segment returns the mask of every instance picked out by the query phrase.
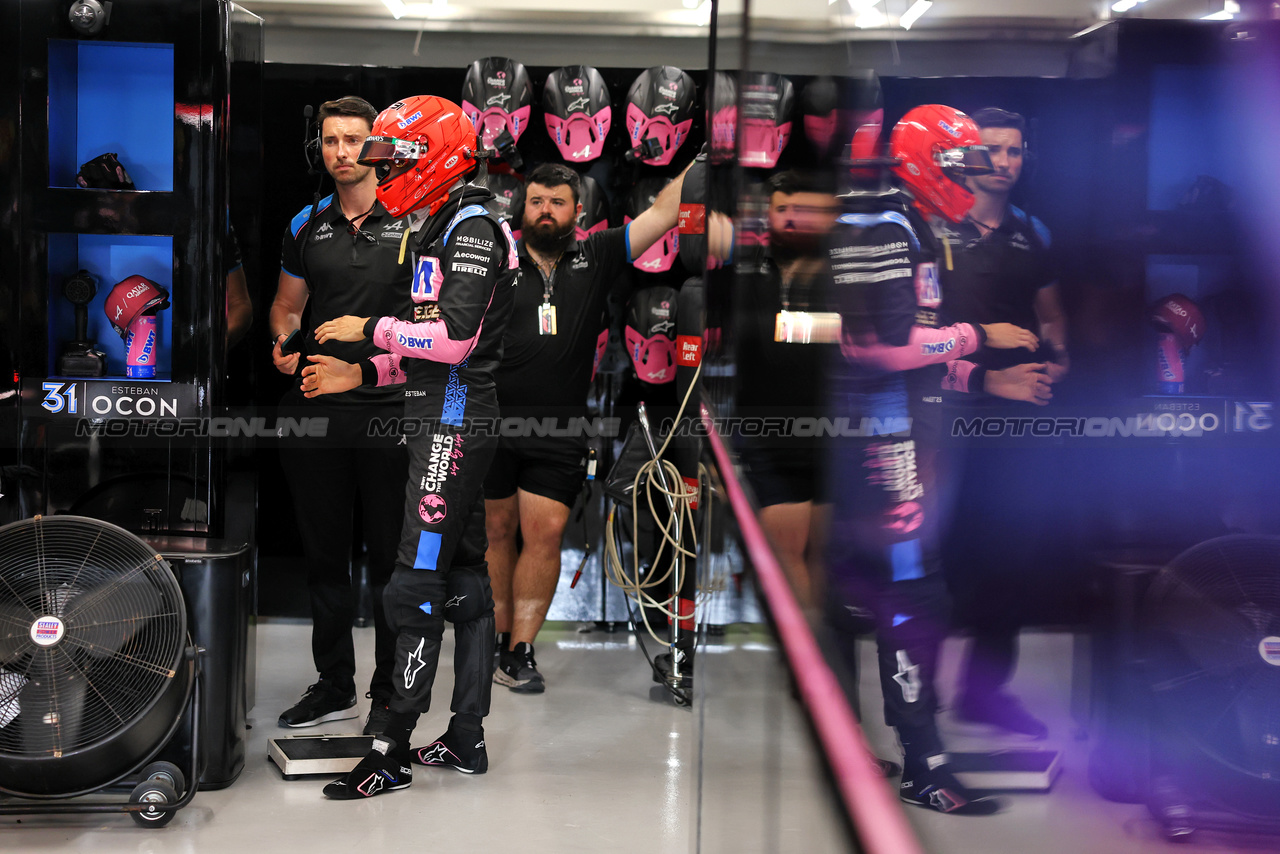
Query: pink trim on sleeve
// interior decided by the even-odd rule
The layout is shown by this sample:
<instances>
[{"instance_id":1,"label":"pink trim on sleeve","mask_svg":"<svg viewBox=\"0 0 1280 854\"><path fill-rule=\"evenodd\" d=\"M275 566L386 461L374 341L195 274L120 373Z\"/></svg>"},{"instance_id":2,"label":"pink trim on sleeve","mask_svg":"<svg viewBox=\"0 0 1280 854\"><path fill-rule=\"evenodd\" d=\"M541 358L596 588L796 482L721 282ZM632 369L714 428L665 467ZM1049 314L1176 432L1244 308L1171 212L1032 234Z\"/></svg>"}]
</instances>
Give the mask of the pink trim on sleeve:
<instances>
[{"instance_id":1,"label":"pink trim on sleeve","mask_svg":"<svg viewBox=\"0 0 1280 854\"><path fill-rule=\"evenodd\" d=\"M398 320L392 317L381 317L376 325L373 341L376 346L398 356L436 361L451 364L458 364L465 360L474 348L483 329L483 320L478 326L473 336L462 340L451 340L446 323L442 320L416 323Z\"/></svg>"},{"instance_id":2,"label":"pink trim on sleeve","mask_svg":"<svg viewBox=\"0 0 1280 854\"><path fill-rule=\"evenodd\" d=\"M400 364L401 356L390 354L380 354L370 358L377 371L377 386L397 385L404 383L406 379L405 371Z\"/></svg>"},{"instance_id":3,"label":"pink trim on sleeve","mask_svg":"<svg viewBox=\"0 0 1280 854\"><path fill-rule=\"evenodd\" d=\"M973 362L955 360L947 363L947 373L942 382L942 390L966 393L970 391L969 386L969 379L976 366Z\"/></svg>"},{"instance_id":4,"label":"pink trim on sleeve","mask_svg":"<svg viewBox=\"0 0 1280 854\"><path fill-rule=\"evenodd\" d=\"M912 326L907 344L900 346L885 345L872 336L869 340L855 341L846 336L841 343L841 351L849 360L888 372L910 370L949 361L975 352L980 346L980 339L975 328L969 322L936 329L918 326Z\"/></svg>"}]
</instances>

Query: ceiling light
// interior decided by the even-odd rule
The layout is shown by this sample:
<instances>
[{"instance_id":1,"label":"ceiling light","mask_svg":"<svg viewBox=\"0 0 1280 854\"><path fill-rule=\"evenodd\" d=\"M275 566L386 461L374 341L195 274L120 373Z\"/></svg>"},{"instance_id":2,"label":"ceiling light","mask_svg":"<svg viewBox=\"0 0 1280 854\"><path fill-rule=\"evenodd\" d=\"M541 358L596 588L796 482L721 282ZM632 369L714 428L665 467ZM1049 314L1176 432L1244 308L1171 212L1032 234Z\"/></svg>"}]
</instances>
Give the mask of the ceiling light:
<instances>
[{"instance_id":1,"label":"ceiling light","mask_svg":"<svg viewBox=\"0 0 1280 854\"><path fill-rule=\"evenodd\" d=\"M1138 0L1117 0L1112 6L1112 11L1119 13L1128 12L1138 4Z\"/></svg>"},{"instance_id":2,"label":"ceiling light","mask_svg":"<svg viewBox=\"0 0 1280 854\"><path fill-rule=\"evenodd\" d=\"M395 19L400 19L407 11L405 3L401 0L383 0L384 5L389 9Z\"/></svg>"},{"instance_id":3,"label":"ceiling light","mask_svg":"<svg viewBox=\"0 0 1280 854\"><path fill-rule=\"evenodd\" d=\"M899 25L904 29L908 29L924 14L932 7L933 3L929 0L918 0L899 18Z\"/></svg>"},{"instance_id":4,"label":"ceiling light","mask_svg":"<svg viewBox=\"0 0 1280 854\"><path fill-rule=\"evenodd\" d=\"M877 10L869 8L861 12L855 17L853 22L856 27L862 29L884 26L889 21L884 14Z\"/></svg>"},{"instance_id":5,"label":"ceiling light","mask_svg":"<svg viewBox=\"0 0 1280 854\"><path fill-rule=\"evenodd\" d=\"M1232 20L1240 11L1239 3L1234 0L1224 0L1224 7L1222 11L1203 16L1200 20L1213 21L1221 21Z\"/></svg>"}]
</instances>

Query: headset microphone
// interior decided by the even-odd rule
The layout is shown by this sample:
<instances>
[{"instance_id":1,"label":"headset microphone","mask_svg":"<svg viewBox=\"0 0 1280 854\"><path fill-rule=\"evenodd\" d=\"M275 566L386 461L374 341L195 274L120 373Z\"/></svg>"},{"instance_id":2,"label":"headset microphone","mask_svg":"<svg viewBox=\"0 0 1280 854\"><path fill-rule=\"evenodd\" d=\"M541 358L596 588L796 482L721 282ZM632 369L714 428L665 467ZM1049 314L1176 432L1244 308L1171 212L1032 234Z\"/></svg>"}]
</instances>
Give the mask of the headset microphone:
<instances>
[{"instance_id":1,"label":"headset microphone","mask_svg":"<svg viewBox=\"0 0 1280 854\"><path fill-rule=\"evenodd\" d=\"M308 176L315 176L320 174L321 168L320 141L320 128L313 122L314 110L311 105L306 105L303 110L304 118L304 153L308 168Z\"/></svg>"}]
</instances>

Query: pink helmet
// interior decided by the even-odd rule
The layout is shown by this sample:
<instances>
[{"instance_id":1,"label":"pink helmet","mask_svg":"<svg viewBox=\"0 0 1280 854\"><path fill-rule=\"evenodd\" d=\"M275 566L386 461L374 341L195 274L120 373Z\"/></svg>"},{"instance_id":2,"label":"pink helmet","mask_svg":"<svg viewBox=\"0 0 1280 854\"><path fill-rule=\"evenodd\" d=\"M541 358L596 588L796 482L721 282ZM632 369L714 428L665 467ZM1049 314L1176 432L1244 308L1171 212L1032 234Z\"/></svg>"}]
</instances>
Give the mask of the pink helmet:
<instances>
[{"instance_id":1,"label":"pink helmet","mask_svg":"<svg viewBox=\"0 0 1280 854\"><path fill-rule=\"evenodd\" d=\"M484 148L497 149L497 137L506 129L514 141L518 141L529 123L532 99L532 84L522 63L503 57L489 57L474 61L468 69L463 85L461 106L481 137Z\"/></svg>"},{"instance_id":2,"label":"pink helmet","mask_svg":"<svg viewBox=\"0 0 1280 854\"><path fill-rule=\"evenodd\" d=\"M813 147L819 154L828 155L832 154L832 144L836 137L839 125L839 94L838 85L834 78L824 76L816 78L806 85L801 94L801 106L805 136Z\"/></svg>"},{"instance_id":3,"label":"pink helmet","mask_svg":"<svg viewBox=\"0 0 1280 854\"><path fill-rule=\"evenodd\" d=\"M794 102L794 87L786 77L768 72L758 72L750 75L741 88L742 107L740 117L742 129L739 157L743 166L771 168L776 165L779 156L788 143L791 132L791 114Z\"/></svg>"},{"instance_id":4,"label":"pink helmet","mask_svg":"<svg viewBox=\"0 0 1280 854\"><path fill-rule=\"evenodd\" d=\"M594 160L601 155L605 138L610 130L612 113L610 94L601 74L596 68L587 66L565 66L550 73L544 85L543 100L544 117L548 133L567 162L579 163Z\"/></svg>"},{"instance_id":5,"label":"pink helmet","mask_svg":"<svg viewBox=\"0 0 1280 854\"><path fill-rule=\"evenodd\" d=\"M710 156L713 163L722 163L730 161L736 156L737 106L737 88L733 77L724 72L717 71L709 100Z\"/></svg>"},{"instance_id":6,"label":"pink helmet","mask_svg":"<svg viewBox=\"0 0 1280 854\"><path fill-rule=\"evenodd\" d=\"M634 293L630 301L624 333L627 351L639 379L646 383L663 384L674 381L676 374L676 317L677 291L671 287L658 286L643 289Z\"/></svg>"},{"instance_id":7,"label":"pink helmet","mask_svg":"<svg viewBox=\"0 0 1280 854\"><path fill-rule=\"evenodd\" d=\"M662 149L661 153L651 158L642 158L642 162L652 165L667 165L688 136L692 125L696 88L691 77L680 69L672 66L654 66L641 73L631 85L627 98L626 119L630 143L634 148L648 139L655 139Z\"/></svg>"},{"instance_id":8,"label":"pink helmet","mask_svg":"<svg viewBox=\"0 0 1280 854\"><path fill-rule=\"evenodd\" d=\"M665 272L670 269L678 256L679 246L678 225L673 227L634 260L633 265L642 272L653 273ZM636 183L628 199L628 213L624 218L624 222L630 222L654 204L658 195L672 179L653 176L642 179Z\"/></svg>"},{"instance_id":9,"label":"pink helmet","mask_svg":"<svg viewBox=\"0 0 1280 854\"><path fill-rule=\"evenodd\" d=\"M607 201L597 182L588 176L582 175L580 179L580 187L579 202L583 207L577 218L576 239L583 240L591 234L605 230L608 226L608 218Z\"/></svg>"}]
</instances>

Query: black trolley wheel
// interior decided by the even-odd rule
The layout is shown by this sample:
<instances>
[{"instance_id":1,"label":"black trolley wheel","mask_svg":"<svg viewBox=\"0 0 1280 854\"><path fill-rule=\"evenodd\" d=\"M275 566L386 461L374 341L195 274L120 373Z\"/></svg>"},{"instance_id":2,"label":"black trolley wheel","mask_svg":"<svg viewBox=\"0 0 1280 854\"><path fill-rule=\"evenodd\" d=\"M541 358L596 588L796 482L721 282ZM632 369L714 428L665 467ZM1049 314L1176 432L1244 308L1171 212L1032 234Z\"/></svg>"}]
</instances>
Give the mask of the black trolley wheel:
<instances>
[{"instance_id":1,"label":"black trolley wheel","mask_svg":"<svg viewBox=\"0 0 1280 854\"><path fill-rule=\"evenodd\" d=\"M169 823L177 812L176 808L168 809L164 807L177 803L179 799L174 787L160 778L142 781L132 790L129 800L130 804L145 804L146 808L140 811L134 811L129 814L137 824L143 827L156 828L163 827Z\"/></svg>"}]
</instances>

